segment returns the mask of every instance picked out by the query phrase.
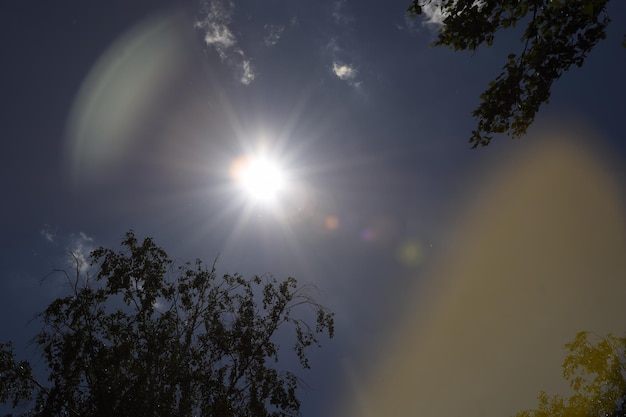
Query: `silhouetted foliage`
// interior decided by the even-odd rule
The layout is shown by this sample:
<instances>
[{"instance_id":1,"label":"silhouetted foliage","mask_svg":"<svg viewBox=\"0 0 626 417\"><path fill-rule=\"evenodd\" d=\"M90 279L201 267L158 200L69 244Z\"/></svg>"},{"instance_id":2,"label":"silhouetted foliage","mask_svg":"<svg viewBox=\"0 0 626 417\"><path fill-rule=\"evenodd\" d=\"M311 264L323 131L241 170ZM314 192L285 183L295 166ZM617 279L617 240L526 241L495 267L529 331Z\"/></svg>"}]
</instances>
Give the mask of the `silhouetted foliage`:
<instances>
[{"instance_id":1,"label":"silhouetted foliage","mask_svg":"<svg viewBox=\"0 0 626 417\"><path fill-rule=\"evenodd\" d=\"M440 7L444 18L434 45L447 46L455 50L476 50L480 45L491 46L498 31L522 25L526 26L520 40L521 52L509 54L502 71L480 97L482 102L472 113L478 120L477 129L473 131L469 140L473 148L489 145L494 133L505 133L514 138L524 135L534 119L541 105L549 101L552 85L566 71L573 65L582 66L588 53L598 42L606 37L605 29L610 21L606 13L607 0L414 0L408 9L409 16L421 15L427 5Z\"/></svg>"},{"instance_id":2,"label":"silhouetted foliage","mask_svg":"<svg viewBox=\"0 0 626 417\"><path fill-rule=\"evenodd\" d=\"M289 327L293 330L293 348L301 366L308 369L307 349L319 345L317 335L324 332L333 337L333 315L310 297L310 287L299 286L293 277L281 282L270 276L245 279L238 275L217 276L214 267L207 267L200 261L175 268L166 253L149 238L140 243L132 231L126 234L122 251L100 248L90 254L91 276L78 262L72 275L66 274L72 294L53 301L40 316L45 326L35 339L42 351L48 374L48 383L39 383L33 377L29 363L15 361L11 344L0 344L0 401L15 406L21 403L32 407L27 414L37 416L234 416L287 416L299 414L300 402L296 394L299 380L293 372L279 369L276 363L283 354L276 343L276 336L279 331L282 339L287 338ZM310 307L316 324L312 327L306 322L307 310L302 307Z\"/></svg>"},{"instance_id":3,"label":"silhouetted foliage","mask_svg":"<svg viewBox=\"0 0 626 417\"><path fill-rule=\"evenodd\" d=\"M573 341L565 345L569 352L562 366L564 376L575 393L568 399L558 395L548 396L545 392L541 392L539 398L539 404L536 410L529 410L517 413L515 417L623 417L626 413L626 338L621 338L610 334L602 338L596 336L588 332L579 332Z\"/></svg>"}]
</instances>

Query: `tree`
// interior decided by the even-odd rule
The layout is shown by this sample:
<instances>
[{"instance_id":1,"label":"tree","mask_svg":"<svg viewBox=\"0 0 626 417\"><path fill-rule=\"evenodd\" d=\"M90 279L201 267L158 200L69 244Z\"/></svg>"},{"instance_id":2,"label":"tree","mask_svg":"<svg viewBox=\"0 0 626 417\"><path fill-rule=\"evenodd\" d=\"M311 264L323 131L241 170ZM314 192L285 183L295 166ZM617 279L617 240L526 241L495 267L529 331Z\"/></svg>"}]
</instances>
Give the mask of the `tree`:
<instances>
[{"instance_id":1,"label":"tree","mask_svg":"<svg viewBox=\"0 0 626 417\"><path fill-rule=\"evenodd\" d=\"M450 0L413 0L408 10L410 16L422 15L425 7L439 7L443 18L434 46L446 46L456 50L475 50L481 45L492 46L497 31L515 27L519 24L525 25L521 39L521 52L509 54L502 71L480 97L481 103L472 113L479 121L469 140L473 148L489 145L494 133L505 133L514 138L518 138L526 133L541 105L549 101L552 85L566 71L573 65L581 67L588 53L598 42L606 37L605 30L610 21L606 12L607 0ZM623 43L626 47L626 36Z\"/></svg>"},{"instance_id":2,"label":"tree","mask_svg":"<svg viewBox=\"0 0 626 417\"><path fill-rule=\"evenodd\" d=\"M225 275L218 279L214 265L208 268L200 261L175 268L166 253L149 238L139 242L131 230L122 241L123 251L100 248L90 254L91 275L77 262L73 274L65 274L72 294L54 301L40 314L44 326L35 340L41 348L48 375L47 384L36 382L28 362L16 362L11 344L0 344L0 402L33 406L28 415L43 416L246 416L286 416L299 414L300 402L296 394L299 382L296 373L278 368L278 359L284 357L276 341L278 334L283 339L293 332L294 357L304 369L309 368L307 349L319 345L317 335L323 333L333 336L333 315L310 296L311 286L299 286L293 277L281 282L270 276L245 279L239 275ZM306 322L307 310L302 307L310 307L316 324L312 327Z\"/></svg>"},{"instance_id":3,"label":"tree","mask_svg":"<svg viewBox=\"0 0 626 417\"><path fill-rule=\"evenodd\" d=\"M573 341L565 345L570 353L563 363L563 374L575 393L569 399L556 395L550 397L544 392L540 392L538 409L517 413L515 417L626 417L626 338L622 338L609 334L603 338L593 338L593 334L586 332L579 332Z\"/></svg>"}]
</instances>

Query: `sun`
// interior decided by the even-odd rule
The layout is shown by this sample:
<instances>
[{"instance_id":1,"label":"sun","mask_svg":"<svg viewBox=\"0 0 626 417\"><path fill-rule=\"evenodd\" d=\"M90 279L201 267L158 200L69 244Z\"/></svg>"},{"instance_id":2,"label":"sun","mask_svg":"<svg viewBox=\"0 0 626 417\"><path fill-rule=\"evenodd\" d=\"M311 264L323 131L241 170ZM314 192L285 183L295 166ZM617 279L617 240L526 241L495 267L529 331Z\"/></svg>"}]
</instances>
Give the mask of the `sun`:
<instances>
[{"instance_id":1,"label":"sun","mask_svg":"<svg viewBox=\"0 0 626 417\"><path fill-rule=\"evenodd\" d=\"M248 164L241 173L241 184L248 194L257 200L264 200L273 198L283 189L285 181L284 174L281 169L276 163L265 158L251 159Z\"/></svg>"},{"instance_id":2,"label":"sun","mask_svg":"<svg viewBox=\"0 0 626 417\"><path fill-rule=\"evenodd\" d=\"M284 191L287 182L287 178L284 170L277 161L265 156L243 156L236 159L231 165L231 175L234 179L236 183L248 198L255 202L264 203L273 202L279 194Z\"/></svg>"}]
</instances>

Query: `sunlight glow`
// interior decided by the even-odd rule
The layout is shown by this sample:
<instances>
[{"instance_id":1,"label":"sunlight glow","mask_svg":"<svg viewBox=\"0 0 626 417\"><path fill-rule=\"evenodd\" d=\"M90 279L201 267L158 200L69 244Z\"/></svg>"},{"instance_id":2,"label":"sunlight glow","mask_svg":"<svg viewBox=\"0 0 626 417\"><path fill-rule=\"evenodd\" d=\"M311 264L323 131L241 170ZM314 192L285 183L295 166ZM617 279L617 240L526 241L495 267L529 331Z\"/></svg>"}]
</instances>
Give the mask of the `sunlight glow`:
<instances>
[{"instance_id":1,"label":"sunlight glow","mask_svg":"<svg viewBox=\"0 0 626 417\"><path fill-rule=\"evenodd\" d=\"M247 197L256 202L268 202L272 201L284 190L286 183L286 177L285 173L278 163L266 157L248 157L244 156L235 160L231 166L231 174L234 178L236 182L244 191Z\"/></svg>"}]
</instances>

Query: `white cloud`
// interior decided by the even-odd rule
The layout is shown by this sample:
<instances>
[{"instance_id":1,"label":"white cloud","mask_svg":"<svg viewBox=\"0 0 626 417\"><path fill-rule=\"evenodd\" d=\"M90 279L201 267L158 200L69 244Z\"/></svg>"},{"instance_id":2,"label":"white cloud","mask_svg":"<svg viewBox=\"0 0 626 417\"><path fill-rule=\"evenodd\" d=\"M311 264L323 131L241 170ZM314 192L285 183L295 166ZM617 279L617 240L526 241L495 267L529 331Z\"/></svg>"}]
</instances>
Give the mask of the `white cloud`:
<instances>
[{"instance_id":1,"label":"white cloud","mask_svg":"<svg viewBox=\"0 0 626 417\"><path fill-rule=\"evenodd\" d=\"M358 72L357 69L352 66L343 64L338 64L337 62L333 62L333 71L337 77L343 80L348 81L354 80L356 77Z\"/></svg>"},{"instance_id":2,"label":"white cloud","mask_svg":"<svg viewBox=\"0 0 626 417\"><path fill-rule=\"evenodd\" d=\"M95 249L93 243L94 239L81 231L78 236L73 236L71 246L68 250L69 254L68 263L71 268L77 269L82 273L86 272L89 267L88 259L91 252Z\"/></svg>"},{"instance_id":3,"label":"white cloud","mask_svg":"<svg viewBox=\"0 0 626 417\"><path fill-rule=\"evenodd\" d=\"M341 64L337 62L333 62L332 70L335 75L340 79L347 82L351 86L356 88L360 88L362 86L362 82L357 80L358 70L353 66L345 64Z\"/></svg>"},{"instance_id":4,"label":"white cloud","mask_svg":"<svg viewBox=\"0 0 626 417\"><path fill-rule=\"evenodd\" d=\"M329 50L332 57L332 72L340 79L347 82L354 87L359 87L362 85L362 81L357 81L358 70L354 65L346 64L344 62L351 59L344 59L340 58L347 55L339 45L336 38L331 38L326 47Z\"/></svg>"},{"instance_id":5,"label":"white cloud","mask_svg":"<svg viewBox=\"0 0 626 417\"><path fill-rule=\"evenodd\" d=\"M355 47L356 43L352 35L352 30L354 23L354 19L345 9L348 0L333 0L331 8L331 16L334 22L338 27L336 33L331 36L326 46L332 64L331 69L332 73L340 79L347 82L350 86L358 88L363 83L357 79L358 71L355 65L345 63L355 61L356 51ZM354 46L346 49L343 45L346 41Z\"/></svg>"},{"instance_id":6,"label":"white cloud","mask_svg":"<svg viewBox=\"0 0 626 417\"><path fill-rule=\"evenodd\" d=\"M221 1L215 0L206 3L206 17L202 20L196 22L195 27L204 30L204 40L206 44L215 48L223 61L226 58L228 50L236 45L236 39L229 27L234 6L233 2L226 5Z\"/></svg>"},{"instance_id":7,"label":"white cloud","mask_svg":"<svg viewBox=\"0 0 626 417\"><path fill-rule=\"evenodd\" d=\"M431 25L440 26L447 15L442 12L442 8L441 6L442 0L434 0L422 6L422 11L425 17L424 24L427 25Z\"/></svg>"},{"instance_id":8,"label":"white cloud","mask_svg":"<svg viewBox=\"0 0 626 417\"><path fill-rule=\"evenodd\" d=\"M444 19L450 14L442 10L442 0L433 0L422 6L422 11L425 17L424 24L437 27L442 26ZM480 11L484 6L486 4L484 0L475 0L470 7L474 8L475 7ZM453 7L457 0L452 0L448 6L449 7Z\"/></svg>"},{"instance_id":9,"label":"white cloud","mask_svg":"<svg viewBox=\"0 0 626 417\"><path fill-rule=\"evenodd\" d=\"M206 16L194 24L196 28L204 31L204 40L207 46L213 47L219 55L222 61L234 68L241 70L242 74L239 78L240 82L246 85L250 84L256 75L252 70L249 59L247 59L243 50L237 46L237 39L230 27L235 4L232 1L226 2L222 0L208 0L204 5L203 10Z\"/></svg>"},{"instance_id":10,"label":"white cloud","mask_svg":"<svg viewBox=\"0 0 626 417\"><path fill-rule=\"evenodd\" d=\"M240 67L242 73L241 75L240 82L243 84L248 85L254 80L256 76L254 72L253 72L250 64L250 60L244 59Z\"/></svg>"},{"instance_id":11,"label":"white cloud","mask_svg":"<svg viewBox=\"0 0 626 417\"><path fill-rule=\"evenodd\" d=\"M273 46L278 42L284 31L285 27L278 25L265 25L264 28L266 33L264 37L264 41L265 45L269 46Z\"/></svg>"}]
</instances>

